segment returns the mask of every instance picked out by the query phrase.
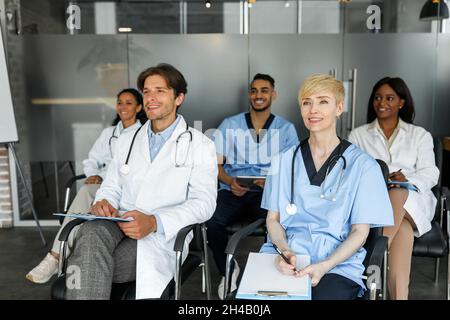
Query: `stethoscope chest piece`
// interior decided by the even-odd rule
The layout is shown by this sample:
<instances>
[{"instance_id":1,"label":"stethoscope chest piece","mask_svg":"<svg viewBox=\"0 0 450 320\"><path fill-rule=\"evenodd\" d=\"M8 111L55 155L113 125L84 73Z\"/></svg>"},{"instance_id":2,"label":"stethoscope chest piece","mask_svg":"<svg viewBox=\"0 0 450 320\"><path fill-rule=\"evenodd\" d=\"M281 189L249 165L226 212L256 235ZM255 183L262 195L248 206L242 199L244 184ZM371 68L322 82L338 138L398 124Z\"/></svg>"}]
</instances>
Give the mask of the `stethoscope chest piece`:
<instances>
[{"instance_id":1,"label":"stethoscope chest piece","mask_svg":"<svg viewBox=\"0 0 450 320\"><path fill-rule=\"evenodd\" d=\"M130 166L127 164L123 164L120 169L120 173L123 175L128 175L130 172Z\"/></svg>"},{"instance_id":2,"label":"stethoscope chest piece","mask_svg":"<svg viewBox=\"0 0 450 320\"><path fill-rule=\"evenodd\" d=\"M297 213L297 206L293 203L289 203L286 207L286 211L289 215L293 215Z\"/></svg>"}]
</instances>

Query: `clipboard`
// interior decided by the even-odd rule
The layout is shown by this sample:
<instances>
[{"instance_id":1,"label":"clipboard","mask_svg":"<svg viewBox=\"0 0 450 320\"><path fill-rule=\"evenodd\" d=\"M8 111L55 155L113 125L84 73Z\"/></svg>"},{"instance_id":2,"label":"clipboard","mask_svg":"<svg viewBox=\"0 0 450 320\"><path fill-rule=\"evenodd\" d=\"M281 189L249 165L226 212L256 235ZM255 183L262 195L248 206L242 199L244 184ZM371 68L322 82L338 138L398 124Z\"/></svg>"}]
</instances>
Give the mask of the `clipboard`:
<instances>
[{"instance_id":1,"label":"clipboard","mask_svg":"<svg viewBox=\"0 0 450 320\"><path fill-rule=\"evenodd\" d=\"M251 252L248 258L246 266L236 295L236 299L264 300L311 300L311 278L307 275L299 278L282 274L275 268L275 260L278 254L264 253L259 253ZM301 269L310 264L310 257L306 255L297 255L297 268Z\"/></svg>"},{"instance_id":2,"label":"clipboard","mask_svg":"<svg viewBox=\"0 0 450 320\"><path fill-rule=\"evenodd\" d=\"M408 182L392 181L388 181L387 185L398 185L401 187L399 188L404 188L409 190L416 191L418 192L419 190L416 186Z\"/></svg>"},{"instance_id":3,"label":"clipboard","mask_svg":"<svg viewBox=\"0 0 450 320\"><path fill-rule=\"evenodd\" d=\"M259 186L253 183L253 181L258 180L266 180L266 177L264 176L238 176L236 177L236 181L239 185L255 190L261 190L263 189Z\"/></svg>"},{"instance_id":4,"label":"clipboard","mask_svg":"<svg viewBox=\"0 0 450 320\"><path fill-rule=\"evenodd\" d=\"M68 217L76 219L93 220L106 220L118 222L129 222L135 220L131 217L127 218L114 217L110 217L96 216L90 213L67 214L61 213L55 213L52 215L59 216Z\"/></svg>"}]
</instances>

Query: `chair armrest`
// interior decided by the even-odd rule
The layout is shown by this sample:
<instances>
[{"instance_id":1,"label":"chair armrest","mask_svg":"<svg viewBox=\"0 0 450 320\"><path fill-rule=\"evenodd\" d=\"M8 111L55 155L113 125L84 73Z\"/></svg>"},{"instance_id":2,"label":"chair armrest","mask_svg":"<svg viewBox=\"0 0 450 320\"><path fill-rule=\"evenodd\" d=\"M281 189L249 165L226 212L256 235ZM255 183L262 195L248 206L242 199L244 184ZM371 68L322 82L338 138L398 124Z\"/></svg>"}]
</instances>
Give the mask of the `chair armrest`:
<instances>
[{"instance_id":1,"label":"chair armrest","mask_svg":"<svg viewBox=\"0 0 450 320\"><path fill-rule=\"evenodd\" d=\"M241 240L252 234L255 230L266 222L266 218L261 218L243 228L232 235L232 236L228 242L225 252L228 256L228 254L234 255L235 252L237 247Z\"/></svg>"},{"instance_id":2,"label":"chair armrest","mask_svg":"<svg viewBox=\"0 0 450 320\"><path fill-rule=\"evenodd\" d=\"M176 237L174 246L173 250L177 252L183 252L184 245L186 237L190 231L191 231L199 224L191 224L193 225L189 225L179 230Z\"/></svg>"},{"instance_id":3,"label":"chair armrest","mask_svg":"<svg viewBox=\"0 0 450 320\"><path fill-rule=\"evenodd\" d=\"M448 187L444 186L445 187L442 187L441 191L441 195L446 198L450 198L450 191Z\"/></svg>"},{"instance_id":4,"label":"chair armrest","mask_svg":"<svg viewBox=\"0 0 450 320\"><path fill-rule=\"evenodd\" d=\"M70 233L74 227L83 223L88 220L80 219L74 219L64 226L58 238L59 241L67 241L68 238Z\"/></svg>"},{"instance_id":5,"label":"chair armrest","mask_svg":"<svg viewBox=\"0 0 450 320\"><path fill-rule=\"evenodd\" d=\"M371 256L368 262L369 267L370 266L374 265L379 267L381 271L383 262L385 250L386 250L388 243L388 238L384 236L378 236L376 240L372 252Z\"/></svg>"},{"instance_id":6,"label":"chair armrest","mask_svg":"<svg viewBox=\"0 0 450 320\"><path fill-rule=\"evenodd\" d=\"M84 174L80 174L82 175L78 175L71 178L67 181L65 185L65 189L70 188L71 188L74 182L78 180L86 178L86 175Z\"/></svg>"},{"instance_id":7,"label":"chair armrest","mask_svg":"<svg viewBox=\"0 0 450 320\"><path fill-rule=\"evenodd\" d=\"M446 214L447 220L447 227L446 225L447 230L447 234L450 239L450 209L448 204L447 201L448 199L450 202L450 191L448 187L443 187L441 191L441 197L444 199L447 215Z\"/></svg>"}]
</instances>

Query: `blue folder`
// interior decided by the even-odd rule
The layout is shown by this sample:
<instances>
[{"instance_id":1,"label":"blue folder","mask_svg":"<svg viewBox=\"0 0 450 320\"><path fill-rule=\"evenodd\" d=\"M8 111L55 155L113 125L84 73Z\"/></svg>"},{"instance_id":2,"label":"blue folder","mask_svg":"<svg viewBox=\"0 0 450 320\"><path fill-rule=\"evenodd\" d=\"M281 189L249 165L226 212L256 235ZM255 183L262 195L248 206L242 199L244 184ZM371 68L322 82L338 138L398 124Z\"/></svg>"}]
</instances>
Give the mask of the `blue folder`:
<instances>
[{"instance_id":1,"label":"blue folder","mask_svg":"<svg viewBox=\"0 0 450 320\"><path fill-rule=\"evenodd\" d=\"M388 185L398 185L402 188L403 188L414 191L418 192L419 190L416 186L408 182L392 181L388 181Z\"/></svg>"},{"instance_id":2,"label":"blue folder","mask_svg":"<svg viewBox=\"0 0 450 320\"><path fill-rule=\"evenodd\" d=\"M88 213L84 213L74 214L76 213L71 214L57 213L52 214L54 215L80 219L89 220L106 220L118 222L127 222L135 220L131 217L127 218L114 217L110 217L96 216L92 214Z\"/></svg>"}]
</instances>

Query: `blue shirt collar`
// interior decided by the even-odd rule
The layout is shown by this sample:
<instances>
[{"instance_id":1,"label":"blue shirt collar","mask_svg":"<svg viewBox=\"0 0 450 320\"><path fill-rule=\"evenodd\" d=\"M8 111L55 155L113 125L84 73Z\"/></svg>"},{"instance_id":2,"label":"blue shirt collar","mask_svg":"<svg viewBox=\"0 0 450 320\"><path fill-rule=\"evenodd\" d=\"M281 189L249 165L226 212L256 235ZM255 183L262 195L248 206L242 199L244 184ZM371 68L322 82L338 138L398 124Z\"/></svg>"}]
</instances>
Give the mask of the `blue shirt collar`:
<instances>
[{"instance_id":1,"label":"blue shirt collar","mask_svg":"<svg viewBox=\"0 0 450 320\"><path fill-rule=\"evenodd\" d=\"M175 121L168 127L162 131L158 133L154 133L151 128L151 121L149 121L148 132L150 138L154 137L155 135L159 135L165 141L167 141L170 137L174 131L179 122L182 116L178 115Z\"/></svg>"}]
</instances>

